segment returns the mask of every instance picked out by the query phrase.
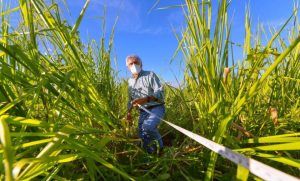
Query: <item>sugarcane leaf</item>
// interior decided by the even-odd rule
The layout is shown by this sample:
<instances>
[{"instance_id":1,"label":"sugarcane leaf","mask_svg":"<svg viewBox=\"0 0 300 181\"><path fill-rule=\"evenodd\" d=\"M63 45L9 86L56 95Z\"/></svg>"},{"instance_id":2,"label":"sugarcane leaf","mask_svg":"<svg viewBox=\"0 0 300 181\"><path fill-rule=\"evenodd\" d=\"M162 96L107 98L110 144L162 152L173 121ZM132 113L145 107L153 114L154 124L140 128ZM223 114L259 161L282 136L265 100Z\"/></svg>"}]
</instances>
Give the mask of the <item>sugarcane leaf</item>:
<instances>
[{"instance_id":1,"label":"sugarcane leaf","mask_svg":"<svg viewBox=\"0 0 300 181\"><path fill-rule=\"evenodd\" d=\"M249 170L241 165L238 165L237 168L237 172L236 179L240 181L247 181L248 179L249 174Z\"/></svg>"},{"instance_id":2,"label":"sugarcane leaf","mask_svg":"<svg viewBox=\"0 0 300 181\"><path fill-rule=\"evenodd\" d=\"M3 160L5 171L5 179L8 180L13 180L12 173L14 158L14 153L12 145L10 136L10 132L6 121L7 118L3 116L0 116L0 140L2 145L3 153Z\"/></svg>"}]
</instances>

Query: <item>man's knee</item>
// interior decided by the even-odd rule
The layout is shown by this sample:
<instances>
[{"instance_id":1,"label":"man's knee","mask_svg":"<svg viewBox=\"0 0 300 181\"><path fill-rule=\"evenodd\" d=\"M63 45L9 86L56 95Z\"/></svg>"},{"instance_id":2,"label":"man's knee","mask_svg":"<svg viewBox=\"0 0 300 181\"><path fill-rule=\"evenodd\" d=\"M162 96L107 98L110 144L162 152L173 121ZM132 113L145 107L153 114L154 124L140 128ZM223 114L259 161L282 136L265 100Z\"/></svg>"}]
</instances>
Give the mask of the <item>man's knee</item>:
<instances>
[{"instance_id":1,"label":"man's knee","mask_svg":"<svg viewBox=\"0 0 300 181\"><path fill-rule=\"evenodd\" d=\"M150 134L155 131L156 127L154 124L143 124L142 127L143 132L145 132L149 134Z\"/></svg>"}]
</instances>

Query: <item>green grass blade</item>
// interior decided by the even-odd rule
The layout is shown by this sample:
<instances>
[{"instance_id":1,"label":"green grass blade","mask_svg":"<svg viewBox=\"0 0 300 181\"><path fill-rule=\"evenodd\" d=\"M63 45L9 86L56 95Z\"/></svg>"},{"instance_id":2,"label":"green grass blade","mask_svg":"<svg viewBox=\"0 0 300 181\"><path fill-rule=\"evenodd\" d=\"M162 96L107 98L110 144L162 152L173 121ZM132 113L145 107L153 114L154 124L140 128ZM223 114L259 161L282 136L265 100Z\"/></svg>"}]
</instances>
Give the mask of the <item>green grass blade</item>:
<instances>
[{"instance_id":1,"label":"green grass blade","mask_svg":"<svg viewBox=\"0 0 300 181\"><path fill-rule=\"evenodd\" d=\"M259 157L264 158L278 162L291 166L295 167L296 168L300 168L300 161L299 159L287 158L282 156L269 154L257 152L252 155Z\"/></svg>"},{"instance_id":2,"label":"green grass blade","mask_svg":"<svg viewBox=\"0 0 300 181\"><path fill-rule=\"evenodd\" d=\"M262 138L257 138L249 139L242 142L245 143L272 143L289 142L299 142L300 140L300 138L298 137L264 137Z\"/></svg>"},{"instance_id":3,"label":"green grass blade","mask_svg":"<svg viewBox=\"0 0 300 181\"><path fill-rule=\"evenodd\" d=\"M14 8L7 10L9 11L2 12L0 13L0 17L2 17L9 14L19 10L20 8L21 7L16 7Z\"/></svg>"},{"instance_id":4,"label":"green grass blade","mask_svg":"<svg viewBox=\"0 0 300 181\"><path fill-rule=\"evenodd\" d=\"M266 151L287 150L300 150L300 142L292 142L294 143L289 143L277 144L265 146L260 146L248 148L237 149L234 151L261 151L259 150Z\"/></svg>"},{"instance_id":5,"label":"green grass blade","mask_svg":"<svg viewBox=\"0 0 300 181\"><path fill-rule=\"evenodd\" d=\"M80 15L76 22L76 23L73 27L71 33L71 34L75 34L73 33L77 32L78 29L83 17L85 12L87 8L89 3L90 3L90 0L86 0L86 2L81 12L80 11Z\"/></svg>"},{"instance_id":6,"label":"green grass blade","mask_svg":"<svg viewBox=\"0 0 300 181\"><path fill-rule=\"evenodd\" d=\"M7 181L11 181L13 180L12 169L13 169L14 153L12 145L10 136L10 132L8 126L6 122L6 118L2 116L0 116L0 140L4 151L3 156L3 162L5 170L5 180Z\"/></svg>"},{"instance_id":7,"label":"green grass blade","mask_svg":"<svg viewBox=\"0 0 300 181\"><path fill-rule=\"evenodd\" d=\"M241 165L238 165L236 179L239 181L247 181L248 179L249 174L249 170Z\"/></svg>"}]
</instances>

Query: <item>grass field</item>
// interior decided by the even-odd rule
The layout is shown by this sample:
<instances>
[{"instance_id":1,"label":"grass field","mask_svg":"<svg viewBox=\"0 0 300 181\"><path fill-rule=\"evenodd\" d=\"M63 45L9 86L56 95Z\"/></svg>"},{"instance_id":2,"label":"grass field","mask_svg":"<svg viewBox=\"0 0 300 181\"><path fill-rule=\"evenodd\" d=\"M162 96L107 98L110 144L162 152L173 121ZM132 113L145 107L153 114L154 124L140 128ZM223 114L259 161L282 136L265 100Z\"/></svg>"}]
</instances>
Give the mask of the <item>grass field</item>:
<instances>
[{"instance_id":1,"label":"grass field","mask_svg":"<svg viewBox=\"0 0 300 181\"><path fill-rule=\"evenodd\" d=\"M88 0L75 24L71 26L68 22L62 19L60 8L54 0L50 6L42 0L19 0L19 7L11 7L1 1L0 60L0 157L3 161L0 165L0 179L11 180L173 180L261 180L247 170L221 157L162 123L160 127L166 147L163 157L147 155L139 146L136 130L136 119L131 126L124 118L127 104L127 83L118 77L116 71L111 68L111 52L113 45L114 29L109 37L102 37L100 42L92 41L87 44L82 43L78 30L86 9L90 1ZM227 7L231 5L225 0L220 0L218 7L212 7L211 1L186 0L185 13L186 27L181 34L174 34L178 40L178 48L175 54L181 52L184 57L185 69L183 82L176 88L165 83L167 113L165 119L234 150L296 177L300 176L300 45L300 26L297 15L298 8L279 30L271 29L269 33L263 30L252 35L249 12L246 16L245 24L244 59L237 63L232 57L235 44L231 40L231 25L228 21ZM10 14L18 12L23 20L16 26L12 26ZM267 43L262 43L261 36L267 33L271 36ZM216 17L212 16L212 8L218 8ZM288 37L282 37L282 32L288 32ZM109 42L109 46L105 48L105 42ZM212 27L212 20L217 23Z\"/></svg>"}]
</instances>

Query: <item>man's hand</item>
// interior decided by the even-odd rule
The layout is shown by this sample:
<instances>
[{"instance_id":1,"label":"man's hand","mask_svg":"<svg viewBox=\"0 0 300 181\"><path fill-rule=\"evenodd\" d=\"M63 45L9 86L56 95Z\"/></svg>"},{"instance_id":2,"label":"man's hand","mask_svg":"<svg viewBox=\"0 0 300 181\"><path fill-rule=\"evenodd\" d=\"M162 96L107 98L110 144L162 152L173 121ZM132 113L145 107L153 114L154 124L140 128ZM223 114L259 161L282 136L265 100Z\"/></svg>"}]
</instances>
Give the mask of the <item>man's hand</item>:
<instances>
[{"instance_id":1,"label":"man's hand","mask_svg":"<svg viewBox=\"0 0 300 181\"><path fill-rule=\"evenodd\" d=\"M146 97L142 98L136 99L131 102L134 107L137 107L139 105L137 104L142 105L148 102L149 101L149 97Z\"/></svg>"},{"instance_id":2,"label":"man's hand","mask_svg":"<svg viewBox=\"0 0 300 181\"><path fill-rule=\"evenodd\" d=\"M128 112L127 114L127 118L126 118L128 122L129 120L131 122L132 121L132 117L131 112Z\"/></svg>"}]
</instances>

